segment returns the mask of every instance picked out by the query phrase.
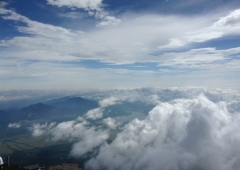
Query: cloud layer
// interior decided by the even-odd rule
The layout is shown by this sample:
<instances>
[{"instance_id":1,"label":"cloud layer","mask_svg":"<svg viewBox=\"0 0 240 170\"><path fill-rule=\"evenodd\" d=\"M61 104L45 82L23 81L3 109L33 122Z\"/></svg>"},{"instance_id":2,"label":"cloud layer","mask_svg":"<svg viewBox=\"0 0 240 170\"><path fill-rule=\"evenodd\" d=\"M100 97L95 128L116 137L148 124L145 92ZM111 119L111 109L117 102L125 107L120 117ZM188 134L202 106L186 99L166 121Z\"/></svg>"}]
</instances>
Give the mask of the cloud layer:
<instances>
[{"instance_id":1,"label":"cloud layer","mask_svg":"<svg viewBox=\"0 0 240 170\"><path fill-rule=\"evenodd\" d=\"M83 156L85 154L91 151L103 143L108 139L109 133L108 135L108 130L104 130L100 128L98 128L94 126L89 125L89 122L80 117L78 117L78 119L57 124L53 122L54 123L47 124L49 123L42 124L36 123L38 124L32 124L34 125L28 129L33 132L32 133L33 138L34 137L38 137L44 135L46 135L50 137L46 140L50 142L63 141L73 142L72 150L70 152L70 156L77 157Z\"/></svg>"},{"instance_id":2,"label":"cloud layer","mask_svg":"<svg viewBox=\"0 0 240 170\"><path fill-rule=\"evenodd\" d=\"M116 104L117 100L120 100L114 97L110 97L105 99L104 99L99 102L100 107L99 107L95 109L89 110L85 115L85 116L87 119L91 119L95 120L103 117L103 112L105 108L105 107Z\"/></svg>"},{"instance_id":3,"label":"cloud layer","mask_svg":"<svg viewBox=\"0 0 240 170\"><path fill-rule=\"evenodd\" d=\"M85 167L92 169L97 169L101 168L113 170L114 169L149 169L154 170L161 169L165 170L169 169L180 170L184 169L233 170L239 169L239 163L240 158L239 151L239 147L240 135L238 131L240 118L238 114L233 115L228 112L224 102L213 103L207 99L203 94L194 99L179 99L166 103L161 103L150 111L148 116L144 121L135 120L129 123L111 144L106 144L101 147L98 155L87 163Z\"/></svg>"},{"instance_id":4,"label":"cloud layer","mask_svg":"<svg viewBox=\"0 0 240 170\"><path fill-rule=\"evenodd\" d=\"M0 40L0 55L2 56L0 66L0 77L5 80L3 84L17 84L10 81L19 81L24 86L28 86L22 78L31 79L37 79L39 84L43 84L47 87L51 84L65 86L59 79L55 79L52 77L62 77L61 80L67 79L73 82L67 84L86 83L84 87L89 87L97 83L101 87L130 87L157 86L161 85L160 81L166 83L164 86L182 85L197 85L225 87L232 87L239 83L239 78L238 74L239 66L239 54L240 50L239 46L226 43L232 47L218 48L218 45L222 46L223 39L240 35L239 28L239 8L228 12L224 11L214 14L208 13L204 15L195 15L190 17L182 15L168 15L148 13L136 13L132 12L120 14L117 19L104 10L104 6L100 0L87 0L83 1L69 0L65 1L61 0L49 0L48 4L61 8L62 7L82 9L86 12L82 17L86 15L93 16L97 23L95 27L84 31L78 28L69 29L69 27L59 26L35 21L12 10L7 8L2 5L0 12L2 19L7 22L12 21L16 21L16 28L20 35ZM76 18L80 12L73 9L66 17ZM94 63L92 68L85 68L92 64L85 65L80 62L87 60L89 62L96 62L96 69ZM209 42L218 40L221 42L208 45ZM85 80L86 75L91 78ZM100 27L107 27L106 29L98 28ZM110 83L104 83L113 79ZM9 89L9 86L5 85L3 86ZM17 65L18 71L15 71ZM227 80L226 77L232 77ZM32 84L37 81L31 81Z\"/></svg>"}]
</instances>

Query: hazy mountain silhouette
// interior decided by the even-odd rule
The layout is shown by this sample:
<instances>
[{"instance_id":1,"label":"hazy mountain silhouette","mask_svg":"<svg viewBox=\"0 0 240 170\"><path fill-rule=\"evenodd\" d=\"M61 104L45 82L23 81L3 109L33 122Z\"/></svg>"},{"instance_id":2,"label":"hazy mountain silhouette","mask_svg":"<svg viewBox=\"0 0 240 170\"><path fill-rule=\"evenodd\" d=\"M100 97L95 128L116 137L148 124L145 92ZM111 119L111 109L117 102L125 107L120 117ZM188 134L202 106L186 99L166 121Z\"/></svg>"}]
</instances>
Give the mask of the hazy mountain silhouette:
<instances>
[{"instance_id":1,"label":"hazy mountain silhouette","mask_svg":"<svg viewBox=\"0 0 240 170\"><path fill-rule=\"evenodd\" d=\"M16 110L6 111L0 110L0 118L1 118L0 122L5 121L12 122L16 122L26 120L44 120L44 119L60 121L63 120L69 120L73 118L76 118L77 116L85 114L88 110L98 107L98 102L78 97L66 96L68 97L64 97L47 101L45 102L33 104L23 108L19 110L14 109Z\"/></svg>"}]
</instances>

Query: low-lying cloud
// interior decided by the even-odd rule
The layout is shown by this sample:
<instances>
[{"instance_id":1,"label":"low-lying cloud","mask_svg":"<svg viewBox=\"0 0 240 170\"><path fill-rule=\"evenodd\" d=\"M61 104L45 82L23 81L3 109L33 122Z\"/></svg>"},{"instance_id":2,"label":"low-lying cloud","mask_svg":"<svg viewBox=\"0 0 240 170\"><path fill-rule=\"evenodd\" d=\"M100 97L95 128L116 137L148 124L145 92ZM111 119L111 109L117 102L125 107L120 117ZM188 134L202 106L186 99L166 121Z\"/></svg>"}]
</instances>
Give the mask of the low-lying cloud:
<instances>
[{"instance_id":1,"label":"low-lying cloud","mask_svg":"<svg viewBox=\"0 0 240 170\"><path fill-rule=\"evenodd\" d=\"M91 119L94 120L99 119L103 117L103 112L105 108L105 107L113 105L117 103L120 99L118 99L114 97L108 97L110 98L106 98L100 101L99 102L100 107L90 110L85 114L85 116L87 119Z\"/></svg>"},{"instance_id":2,"label":"low-lying cloud","mask_svg":"<svg viewBox=\"0 0 240 170\"><path fill-rule=\"evenodd\" d=\"M19 123L9 123L8 126L8 128L20 128L21 126L21 124Z\"/></svg>"},{"instance_id":3,"label":"low-lying cloud","mask_svg":"<svg viewBox=\"0 0 240 170\"><path fill-rule=\"evenodd\" d=\"M32 136L37 137L38 137L48 132L51 128L55 126L56 122L55 124L54 122L49 124L47 123L43 124L37 123L33 124L33 126L28 129L31 131L32 131Z\"/></svg>"},{"instance_id":4,"label":"low-lying cloud","mask_svg":"<svg viewBox=\"0 0 240 170\"><path fill-rule=\"evenodd\" d=\"M78 119L70 121L62 122L58 124L54 123L50 123L40 124L39 123L35 124L30 128L28 129L32 131L32 136L37 137L44 135L48 135L49 137L47 141L51 142L64 141L74 142L72 149L70 152L70 156L77 157L79 157L91 151L95 148L99 146L107 140L109 135L108 130L104 130L96 127L94 126L89 126L89 122L88 122L84 119L80 117L78 117Z\"/></svg>"},{"instance_id":5,"label":"low-lying cloud","mask_svg":"<svg viewBox=\"0 0 240 170\"><path fill-rule=\"evenodd\" d=\"M105 119L103 119L103 123L108 127L109 127L109 128L114 130L118 127L119 123L116 122L115 119L109 117Z\"/></svg>"},{"instance_id":6,"label":"low-lying cloud","mask_svg":"<svg viewBox=\"0 0 240 170\"><path fill-rule=\"evenodd\" d=\"M69 141L74 143L70 152L70 156L75 157L81 157L88 153L93 152L93 156L86 164L85 169L135 169L139 170L143 169L158 170L190 170L194 169L199 170L236 170L240 168L240 143L240 134L239 93L235 91L229 90L197 88L180 88L158 89L146 88L130 90L118 90L99 93L90 97L99 100L99 107L88 112L83 117L53 125L49 124L35 124L31 130L33 131L33 136L48 135L48 139L53 142L62 140ZM104 109L109 106L121 103L121 102L140 102L147 103L155 105L144 120L135 119L125 125L121 125L112 117L101 119L103 115L96 119L87 117L88 113L94 112L103 114ZM110 138L110 130L120 130L115 139ZM89 122L95 122L93 125ZM103 129L106 127L110 129ZM98 119L97 121L91 121Z\"/></svg>"},{"instance_id":7,"label":"low-lying cloud","mask_svg":"<svg viewBox=\"0 0 240 170\"><path fill-rule=\"evenodd\" d=\"M219 102L215 103L207 99L204 95L201 95L194 99L177 99L169 102L161 103L152 109L146 119L141 121L136 119L131 122L124 127L123 131L119 133L116 139L110 144L105 143L100 149L99 154L86 163L86 168L91 169L98 169L100 168L113 170L114 169L145 169L158 170L160 169L167 170L171 169L176 170L190 169L205 170L236 170L240 168L239 162L240 158L240 148L239 144L240 140L239 125L240 118L239 114L232 114L228 112L225 102Z\"/></svg>"}]
</instances>

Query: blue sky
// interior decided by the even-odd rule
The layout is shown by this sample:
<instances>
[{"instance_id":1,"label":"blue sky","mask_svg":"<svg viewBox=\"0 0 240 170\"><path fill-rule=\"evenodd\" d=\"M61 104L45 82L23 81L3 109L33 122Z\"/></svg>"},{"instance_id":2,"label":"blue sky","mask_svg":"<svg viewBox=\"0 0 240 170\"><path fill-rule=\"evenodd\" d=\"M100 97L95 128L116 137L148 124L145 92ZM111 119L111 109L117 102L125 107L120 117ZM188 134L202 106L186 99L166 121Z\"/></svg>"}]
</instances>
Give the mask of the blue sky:
<instances>
[{"instance_id":1,"label":"blue sky","mask_svg":"<svg viewBox=\"0 0 240 170\"><path fill-rule=\"evenodd\" d=\"M196 1L190 0L169 0L165 1L147 0L120 1L110 0L21 0L22 1L12 0L8 1L0 1L0 89L5 90L34 89L95 89L153 87L199 86L227 88L239 88L240 80L240 1L236 0L200 0Z\"/></svg>"}]
</instances>

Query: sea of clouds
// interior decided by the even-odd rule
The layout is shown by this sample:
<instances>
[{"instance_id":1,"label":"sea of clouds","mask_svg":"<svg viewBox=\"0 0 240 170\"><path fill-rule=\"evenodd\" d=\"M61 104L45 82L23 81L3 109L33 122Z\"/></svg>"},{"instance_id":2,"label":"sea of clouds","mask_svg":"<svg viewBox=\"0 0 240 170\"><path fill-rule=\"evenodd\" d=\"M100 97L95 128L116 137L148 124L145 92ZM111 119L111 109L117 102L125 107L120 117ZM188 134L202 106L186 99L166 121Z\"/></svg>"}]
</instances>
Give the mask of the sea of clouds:
<instances>
[{"instance_id":1,"label":"sea of clouds","mask_svg":"<svg viewBox=\"0 0 240 170\"><path fill-rule=\"evenodd\" d=\"M136 119L127 124L114 141L110 144L105 143L101 147L98 155L87 162L86 167L90 169L97 169L101 168L106 169L129 169L174 170L228 170L240 168L240 134L239 130L240 126L240 118L238 114L233 114L229 113L224 102L213 103L202 94L193 99L179 99L168 102L160 103L150 111L145 120L141 120Z\"/></svg>"},{"instance_id":2,"label":"sea of clouds","mask_svg":"<svg viewBox=\"0 0 240 170\"><path fill-rule=\"evenodd\" d=\"M55 123L35 124L28 129L32 131L32 136L37 137L46 134L49 136L48 141L56 141L63 140L74 141L70 155L79 158L90 152L95 151L92 158L89 159L85 166L86 169L106 169L113 170L117 169L138 170L144 169L153 170L235 170L240 169L240 96L239 91L215 89L197 88L179 88L157 89L146 88L144 89L103 91L93 94L88 97L99 101L99 107L89 111L83 116L79 117L74 120L60 123ZM104 113L103 110L108 106L123 102L123 101L134 102L139 101L155 105L143 120L135 119L124 124L119 123L114 117L102 118ZM110 142L108 141L111 130L119 132L114 140ZM97 120L102 121L103 126L99 126L90 123Z\"/></svg>"}]
</instances>

